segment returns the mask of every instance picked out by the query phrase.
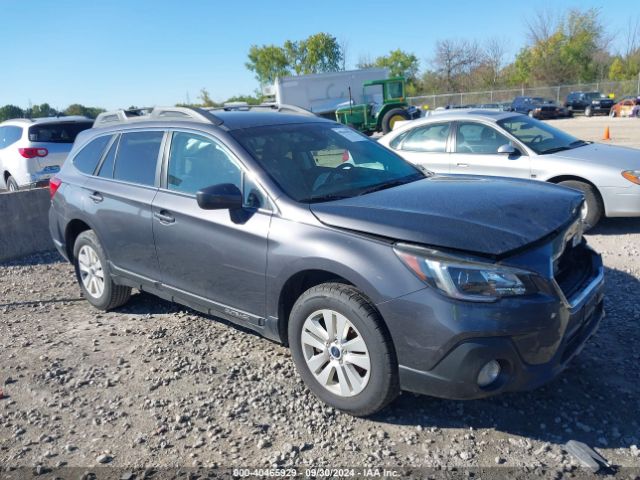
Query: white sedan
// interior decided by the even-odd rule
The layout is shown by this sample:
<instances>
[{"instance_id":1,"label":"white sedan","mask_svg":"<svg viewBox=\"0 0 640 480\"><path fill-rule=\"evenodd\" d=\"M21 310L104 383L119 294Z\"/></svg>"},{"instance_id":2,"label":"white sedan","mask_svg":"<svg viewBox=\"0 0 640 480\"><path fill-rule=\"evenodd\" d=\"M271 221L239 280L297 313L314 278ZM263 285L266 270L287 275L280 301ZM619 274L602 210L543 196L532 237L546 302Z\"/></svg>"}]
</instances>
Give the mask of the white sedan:
<instances>
[{"instance_id":1,"label":"white sedan","mask_svg":"<svg viewBox=\"0 0 640 480\"><path fill-rule=\"evenodd\" d=\"M613 217L627 217L640 216L640 150L594 143L578 139L541 121L511 112L480 110L455 110L435 114L425 118L406 122L377 141L391 149L407 160L437 173L500 176L546 181L581 190L586 200L583 210L583 218L588 227L596 224L602 216Z\"/></svg>"}]
</instances>

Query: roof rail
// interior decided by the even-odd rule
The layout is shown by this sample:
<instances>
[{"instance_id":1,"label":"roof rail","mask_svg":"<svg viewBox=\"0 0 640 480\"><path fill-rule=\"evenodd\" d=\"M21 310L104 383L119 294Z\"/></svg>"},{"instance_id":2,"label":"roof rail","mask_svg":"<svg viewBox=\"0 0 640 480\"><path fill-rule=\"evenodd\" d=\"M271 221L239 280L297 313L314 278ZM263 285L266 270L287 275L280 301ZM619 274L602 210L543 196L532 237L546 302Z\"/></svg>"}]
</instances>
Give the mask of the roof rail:
<instances>
[{"instance_id":1,"label":"roof rail","mask_svg":"<svg viewBox=\"0 0 640 480\"><path fill-rule=\"evenodd\" d=\"M221 119L217 117L209 111L204 109L193 107L156 107L152 108L144 108L128 110L120 109L99 114L94 123L93 127L96 128L121 123L129 123L139 121L147 121L171 119L176 120L194 121L219 125L223 123Z\"/></svg>"},{"instance_id":2,"label":"roof rail","mask_svg":"<svg viewBox=\"0 0 640 480\"><path fill-rule=\"evenodd\" d=\"M208 111L213 112L222 110L225 111L246 111L267 110L285 113L291 113L309 116L316 116L316 114L304 108L297 106L288 104L266 103L255 105L250 105L245 102L230 102L225 104L221 107L215 107L207 108Z\"/></svg>"}]
</instances>

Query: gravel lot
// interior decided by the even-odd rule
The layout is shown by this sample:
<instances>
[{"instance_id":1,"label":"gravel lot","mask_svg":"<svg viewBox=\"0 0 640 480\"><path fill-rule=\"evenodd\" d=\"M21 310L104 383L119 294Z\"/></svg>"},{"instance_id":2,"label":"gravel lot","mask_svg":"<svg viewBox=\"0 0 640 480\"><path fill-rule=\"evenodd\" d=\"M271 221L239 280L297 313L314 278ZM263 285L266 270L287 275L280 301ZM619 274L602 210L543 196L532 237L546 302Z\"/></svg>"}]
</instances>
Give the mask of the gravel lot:
<instances>
[{"instance_id":1,"label":"gravel lot","mask_svg":"<svg viewBox=\"0 0 640 480\"><path fill-rule=\"evenodd\" d=\"M0 266L0 384L6 397L0 401L0 465L12 467L41 465L54 470L62 466L94 468L102 462L112 466L130 468L175 466L234 467L285 465L340 467L355 466L493 467L493 472L506 472L505 467L527 468L528 474L559 477L577 467L562 446L572 438L586 442L619 467L640 467L640 420L639 373L640 221L634 220L605 221L588 239L604 256L607 269L607 314L599 332L567 371L549 385L535 391L470 402L446 401L406 393L376 418L356 419L326 407L314 399L297 378L288 350L243 330L145 294L135 294L130 303L115 313L99 313L81 298L71 267L51 252ZM623 468L618 472L627 478L631 471Z\"/></svg>"},{"instance_id":2,"label":"gravel lot","mask_svg":"<svg viewBox=\"0 0 640 480\"><path fill-rule=\"evenodd\" d=\"M144 294L135 294L129 304L115 312L99 313L81 298L71 267L54 253L46 253L0 265L0 466L7 472L20 467L38 468L35 473L81 466L80 472L103 465L135 470L152 467L266 467L270 466L359 467L438 467L448 472L463 468L488 468L483 477L525 475L557 478L585 473L562 447L571 438L594 446L618 471L621 478L640 478L640 303L640 219L605 220L587 239L603 255L607 269L606 317L598 333L564 373L552 383L533 392L504 395L480 401L461 402L404 394L382 413L371 419L356 419L336 411L315 400L296 375L288 350L243 329ZM578 118L552 122L582 139L599 140L606 125L610 125L613 142L640 147L640 119Z\"/></svg>"},{"instance_id":3,"label":"gravel lot","mask_svg":"<svg viewBox=\"0 0 640 480\"><path fill-rule=\"evenodd\" d=\"M570 119L561 119L547 121L552 125L573 135L584 140L627 146L636 148L640 148L640 119L636 118L610 118L607 116L586 117L578 115ZM607 125L610 129L611 141L603 141L604 132Z\"/></svg>"}]
</instances>

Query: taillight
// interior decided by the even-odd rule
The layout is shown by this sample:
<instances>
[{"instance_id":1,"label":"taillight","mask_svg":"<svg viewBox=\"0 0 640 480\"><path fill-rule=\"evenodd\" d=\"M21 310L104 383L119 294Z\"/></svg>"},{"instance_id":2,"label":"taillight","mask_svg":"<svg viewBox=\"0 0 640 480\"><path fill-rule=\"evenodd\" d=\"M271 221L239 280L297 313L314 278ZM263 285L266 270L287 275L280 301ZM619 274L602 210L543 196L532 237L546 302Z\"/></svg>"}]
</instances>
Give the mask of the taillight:
<instances>
[{"instance_id":1,"label":"taillight","mask_svg":"<svg viewBox=\"0 0 640 480\"><path fill-rule=\"evenodd\" d=\"M59 178L55 177L53 177L49 180L49 184L50 198L52 199L56 193L62 182Z\"/></svg>"},{"instance_id":2,"label":"taillight","mask_svg":"<svg viewBox=\"0 0 640 480\"><path fill-rule=\"evenodd\" d=\"M349 151L345 149L342 155L342 162L345 162L349 161Z\"/></svg>"},{"instance_id":3,"label":"taillight","mask_svg":"<svg viewBox=\"0 0 640 480\"><path fill-rule=\"evenodd\" d=\"M48 154L48 150L45 148L33 148L19 148L19 153L25 158L46 157Z\"/></svg>"}]
</instances>

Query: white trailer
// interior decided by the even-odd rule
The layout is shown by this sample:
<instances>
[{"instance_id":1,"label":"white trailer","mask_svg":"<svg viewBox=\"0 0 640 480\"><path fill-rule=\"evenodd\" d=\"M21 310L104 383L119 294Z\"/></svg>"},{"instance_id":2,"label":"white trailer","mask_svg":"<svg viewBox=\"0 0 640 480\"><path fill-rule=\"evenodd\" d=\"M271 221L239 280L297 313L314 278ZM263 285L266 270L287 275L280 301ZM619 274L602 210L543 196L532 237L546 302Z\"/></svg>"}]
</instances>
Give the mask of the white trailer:
<instances>
[{"instance_id":1,"label":"white trailer","mask_svg":"<svg viewBox=\"0 0 640 480\"><path fill-rule=\"evenodd\" d=\"M349 87L351 91L351 99L356 103L364 103L363 94L363 84L367 81L385 79L389 77L389 71L385 68L366 69L285 77L277 78L275 84L269 86L263 90L263 94L275 96L276 104L287 104L301 107L321 115L331 114L339 105L350 100L349 93Z\"/></svg>"}]
</instances>

